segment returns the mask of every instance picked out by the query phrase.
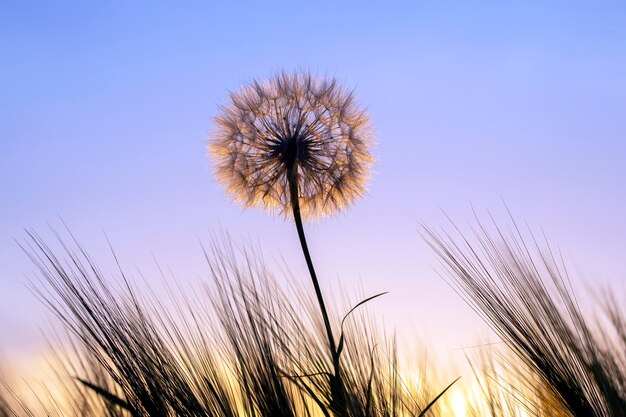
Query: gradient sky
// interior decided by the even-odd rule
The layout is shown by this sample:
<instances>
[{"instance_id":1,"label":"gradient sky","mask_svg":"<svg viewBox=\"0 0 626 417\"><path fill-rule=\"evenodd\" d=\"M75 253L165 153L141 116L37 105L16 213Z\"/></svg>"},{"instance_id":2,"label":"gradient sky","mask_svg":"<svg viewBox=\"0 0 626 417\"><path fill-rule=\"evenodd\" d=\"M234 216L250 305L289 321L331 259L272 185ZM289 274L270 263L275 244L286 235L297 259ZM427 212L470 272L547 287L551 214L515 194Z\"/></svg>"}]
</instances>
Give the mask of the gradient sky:
<instances>
[{"instance_id":1,"label":"gradient sky","mask_svg":"<svg viewBox=\"0 0 626 417\"><path fill-rule=\"evenodd\" d=\"M419 337L445 355L462 355L459 347L474 344L485 331L472 312L436 274L437 262L418 234L418 224L446 225L442 209L463 227L472 220L472 208L504 214L503 199L518 219L545 230L551 241L559 244L576 272L590 281L608 282L624 295L626 274L626 12L625 2L524 1L514 2L256 2L78 2L2 2L0 10L0 351L6 355L40 350L45 312L25 284L33 269L14 241L25 238L24 228L32 228L51 240L48 224L61 229L60 215L107 272L114 270L104 234L109 237L125 268L152 276L155 257L183 280L208 274L198 243L222 227L235 237L256 239L270 257L284 256L309 285L293 224L257 210L244 210L230 201L214 180L204 150L218 106L240 83L281 70L303 68L336 77L355 90L359 101L368 108L375 126L377 163L367 196L343 215L307 225L312 253L325 289L360 287L365 294L391 291L371 308L404 338Z\"/></svg>"}]
</instances>

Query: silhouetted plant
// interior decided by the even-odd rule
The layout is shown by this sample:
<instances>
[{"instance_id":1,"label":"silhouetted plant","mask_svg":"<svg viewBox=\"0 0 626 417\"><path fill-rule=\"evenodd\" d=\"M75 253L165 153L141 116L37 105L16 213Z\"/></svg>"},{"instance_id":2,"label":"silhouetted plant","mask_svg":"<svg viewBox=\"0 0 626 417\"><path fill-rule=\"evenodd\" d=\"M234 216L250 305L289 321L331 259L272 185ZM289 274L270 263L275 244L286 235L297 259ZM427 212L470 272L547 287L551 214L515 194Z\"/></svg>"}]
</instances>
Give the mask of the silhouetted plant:
<instances>
[{"instance_id":1,"label":"silhouetted plant","mask_svg":"<svg viewBox=\"0 0 626 417\"><path fill-rule=\"evenodd\" d=\"M267 209L280 211L284 214L292 213L304 255L312 280L326 331L334 371L328 374L334 410L337 415L347 415L347 401L340 363L342 345L336 341L319 283L308 248L301 217L309 218L332 213L345 207L356 198L362 195L372 160L369 150L370 140L369 120L364 110L358 108L352 94L347 92L333 79L319 79L308 73L282 73L264 81L254 81L229 96L230 100L216 119L218 128L211 141L210 152L216 162L217 176L235 198L250 206L260 203Z\"/></svg>"},{"instance_id":2,"label":"silhouetted plant","mask_svg":"<svg viewBox=\"0 0 626 417\"><path fill-rule=\"evenodd\" d=\"M271 78L261 81L253 81L230 95L229 101L215 119L217 129L210 140L209 151L215 162L217 176L234 198L249 207L259 204L271 211L278 211L289 217L295 210L305 218L313 218L334 213L346 207L355 199L362 196L373 160L369 150L371 143L371 129L367 113L358 107L352 93L347 92L336 80L319 78L305 72L291 74L282 72Z\"/></svg>"},{"instance_id":3,"label":"silhouetted plant","mask_svg":"<svg viewBox=\"0 0 626 417\"><path fill-rule=\"evenodd\" d=\"M120 268L118 286L105 277L80 245L63 245L65 252L60 259L36 234L31 234L27 251L38 268L45 285L35 287L39 295L71 332L74 342L69 352L58 351L57 373L73 376L61 388L67 392L68 411L63 416L93 415L113 417L130 416L229 416L234 417L332 415L335 411L326 360L325 329L314 309L316 301L295 287L289 295L278 286L271 271L262 261L260 254L246 247L236 247L227 239L214 241L206 256L212 278L206 289L191 296L168 287L171 305L165 305L157 295L140 296ZM434 405L416 399L426 395L408 389L399 376L394 343L380 344L367 316L351 314L342 321L342 339L347 351L342 376L346 382L344 411L350 416L392 417L425 415Z\"/></svg>"},{"instance_id":4,"label":"silhouetted plant","mask_svg":"<svg viewBox=\"0 0 626 417\"><path fill-rule=\"evenodd\" d=\"M67 259L57 258L53 251L35 235L31 234L31 245L28 251L42 278L47 284L47 290L39 289L39 295L86 349L86 354L94 359L97 366L89 376L104 374L115 385L115 390L78 376L80 382L104 398L113 407L122 408L129 416L194 416L225 415L236 406L229 395L231 387L227 379L215 371L218 367L210 351L202 352L202 367L191 370L185 368L185 362L178 359L189 352L176 351L168 338L176 336L167 331L176 329L159 329L158 322L141 302L122 273L124 292L113 289L84 250L79 247L78 252L65 246ZM222 391L209 389L218 386ZM194 379L189 372L199 377Z\"/></svg>"},{"instance_id":5,"label":"silhouetted plant","mask_svg":"<svg viewBox=\"0 0 626 417\"><path fill-rule=\"evenodd\" d=\"M556 399L575 417L606 416L618 417L626 415L626 340L612 335L623 335L623 317L616 304L607 304L613 326L594 328L601 320L592 323L583 316L569 282L568 272L561 259L557 258L547 244L543 251L533 236L529 244L515 223L505 231L497 227L491 234L480 221L476 232L477 244L462 235L457 240L428 228L424 230L428 241L443 261L451 279L466 299L535 374L540 376L544 384L552 390Z\"/></svg>"}]
</instances>

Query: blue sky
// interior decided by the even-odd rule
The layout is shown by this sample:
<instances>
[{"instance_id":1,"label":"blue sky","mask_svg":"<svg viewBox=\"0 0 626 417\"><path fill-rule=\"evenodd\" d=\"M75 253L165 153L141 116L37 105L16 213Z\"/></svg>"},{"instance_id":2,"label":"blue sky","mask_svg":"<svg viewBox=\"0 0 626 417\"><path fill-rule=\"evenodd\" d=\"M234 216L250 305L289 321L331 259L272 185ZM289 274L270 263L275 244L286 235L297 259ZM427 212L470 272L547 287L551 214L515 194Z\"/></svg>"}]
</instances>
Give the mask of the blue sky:
<instances>
[{"instance_id":1,"label":"blue sky","mask_svg":"<svg viewBox=\"0 0 626 417\"><path fill-rule=\"evenodd\" d=\"M463 226L472 219L472 207L504 214L503 199L518 218L544 230L589 281L609 282L623 293L626 276L626 116L626 4L622 2L307 2L195 2L175 3L117 2L4 2L0 8L0 195L0 335L0 352L40 348L43 309L24 285L33 269L13 239L24 239L24 228L33 228L49 239L48 222L59 229L61 216L107 271L113 269L104 234L108 236L126 268L151 273L153 255L183 279L207 274L198 243L220 228L258 241L270 257L285 256L296 272L306 273L293 226L287 221L233 205L214 181L204 149L219 105L240 83L284 69L304 68L341 79L370 111L376 131L376 165L368 196L344 214L308 226L313 255L328 288L361 286L366 293L391 291L373 310L402 333L435 340L444 353L475 342L483 327L433 270L438 264L417 233L420 220L433 225L446 224L442 209Z\"/></svg>"}]
</instances>

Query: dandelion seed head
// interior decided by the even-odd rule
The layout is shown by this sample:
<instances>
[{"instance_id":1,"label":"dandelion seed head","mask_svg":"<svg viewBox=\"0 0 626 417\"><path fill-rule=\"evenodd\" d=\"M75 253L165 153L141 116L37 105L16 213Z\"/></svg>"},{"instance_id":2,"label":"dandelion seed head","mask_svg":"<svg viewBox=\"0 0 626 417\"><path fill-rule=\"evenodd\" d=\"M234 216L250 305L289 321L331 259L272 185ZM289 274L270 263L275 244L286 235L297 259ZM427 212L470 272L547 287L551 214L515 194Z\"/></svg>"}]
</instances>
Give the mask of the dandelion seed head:
<instances>
[{"instance_id":1,"label":"dandelion seed head","mask_svg":"<svg viewBox=\"0 0 626 417\"><path fill-rule=\"evenodd\" d=\"M289 170L297 171L298 195L302 216L309 219L338 212L363 195L373 160L370 150L371 130L368 114L357 106L352 92L347 91L334 79L317 77L305 72L290 73L282 72L267 80L253 81L230 95L228 102L215 119L216 129L210 141L209 152L213 159L218 179L235 198L247 207L261 205L267 210L287 215L291 210L289 183Z\"/></svg>"}]
</instances>

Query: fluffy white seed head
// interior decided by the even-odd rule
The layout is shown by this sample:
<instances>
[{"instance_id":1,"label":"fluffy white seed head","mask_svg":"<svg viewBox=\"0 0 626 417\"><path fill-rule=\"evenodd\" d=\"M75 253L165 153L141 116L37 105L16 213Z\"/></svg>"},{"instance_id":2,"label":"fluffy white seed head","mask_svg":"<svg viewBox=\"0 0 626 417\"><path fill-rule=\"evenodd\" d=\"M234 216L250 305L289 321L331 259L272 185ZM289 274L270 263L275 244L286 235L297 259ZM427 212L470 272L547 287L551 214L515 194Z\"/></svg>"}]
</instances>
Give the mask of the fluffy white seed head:
<instances>
[{"instance_id":1,"label":"fluffy white seed head","mask_svg":"<svg viewBox=\"0 0 626 417\"><path fill-rule=\"evenodd\" d=\"M288 179L288 170L296 168L301 212L304 218L313 218L334 213L346 207L353 201L363 195L373 160L370 152L371 132L368 114L357 106L352 93L347 91L333 79L319 78L305 72L291 73L282 72L269 79L251 82L230 95L229 100L215 120L217 128L210 141L209 152L213 158L218 179L236 199L248 206L260 205L269 210L288 214L291 209Z\"/></svg>"}]
</instances>

